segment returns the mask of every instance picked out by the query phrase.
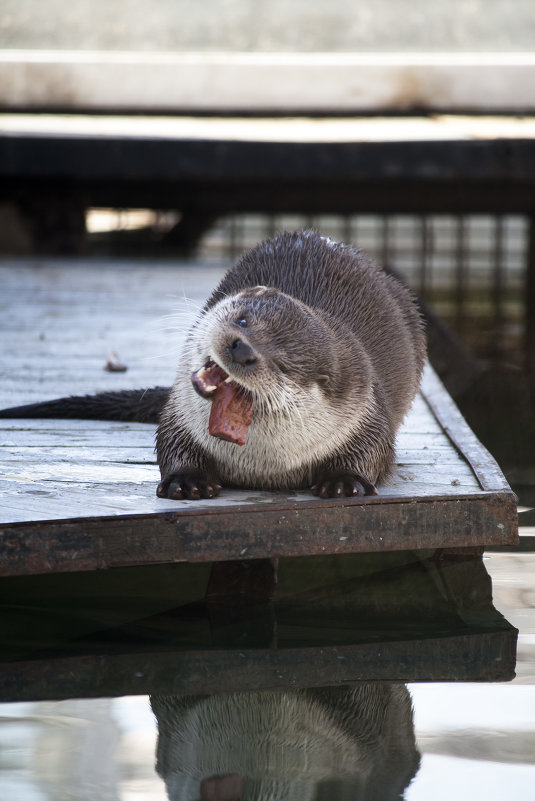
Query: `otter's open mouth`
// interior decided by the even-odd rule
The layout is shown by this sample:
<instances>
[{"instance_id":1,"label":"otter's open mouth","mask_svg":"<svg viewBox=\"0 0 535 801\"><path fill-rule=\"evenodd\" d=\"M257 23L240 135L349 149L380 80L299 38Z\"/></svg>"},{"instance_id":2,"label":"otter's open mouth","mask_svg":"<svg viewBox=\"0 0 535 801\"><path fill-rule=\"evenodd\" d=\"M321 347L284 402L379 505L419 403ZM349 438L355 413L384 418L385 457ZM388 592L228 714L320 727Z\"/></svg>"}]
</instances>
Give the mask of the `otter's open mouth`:
<instances>
[{"instance_id":1,"label":"otter's open mouth","mask_svg":"<svg viewBox=\"0 0 535 801\"><path fill-rule=\"evenodd\" d=\"M252 421L253 411L252 399L249 393L230 378L228 374L212 360L208 360L205 365L193 373L191 378L194 388L203 398L212 399L212 404L209 421L209 433L213 436L240 445L244 445L247 438L248 429Z\"/></svg>"}]
</instances>

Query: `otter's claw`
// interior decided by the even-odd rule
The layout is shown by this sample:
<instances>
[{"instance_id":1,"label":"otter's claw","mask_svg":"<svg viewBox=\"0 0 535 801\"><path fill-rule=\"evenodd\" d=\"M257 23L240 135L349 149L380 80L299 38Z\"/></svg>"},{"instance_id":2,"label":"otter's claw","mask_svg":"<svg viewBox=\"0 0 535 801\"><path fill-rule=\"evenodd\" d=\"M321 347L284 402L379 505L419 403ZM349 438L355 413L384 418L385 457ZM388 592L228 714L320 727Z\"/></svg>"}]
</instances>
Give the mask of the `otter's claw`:
<instances>
[{"instance_id":1,"label":"otter's claw","mask_svg":"<svg viewBox=\"0 0 535 801\"><path fill-rule=\"evenodd\" d=\"M324 477L311 487L312 494L322 498L339 497L352 497L362 495L374 495L378 494L376 487L365 477L359 474L349 473L343 473Z\"/></svg>"},{"instance_id":2,"label":"otter's claw","mask_svg":"<svg viewBox=\"0 0 535 801\"><path fill-rule=\"evenodd\" d=\"M165 477L160 483L157 488L157 496L161 498L165 498L173 500L189 500L210 499L218 496L222 486L197 473L179 472L175 472Z\"/></svg>"}]
</instances>

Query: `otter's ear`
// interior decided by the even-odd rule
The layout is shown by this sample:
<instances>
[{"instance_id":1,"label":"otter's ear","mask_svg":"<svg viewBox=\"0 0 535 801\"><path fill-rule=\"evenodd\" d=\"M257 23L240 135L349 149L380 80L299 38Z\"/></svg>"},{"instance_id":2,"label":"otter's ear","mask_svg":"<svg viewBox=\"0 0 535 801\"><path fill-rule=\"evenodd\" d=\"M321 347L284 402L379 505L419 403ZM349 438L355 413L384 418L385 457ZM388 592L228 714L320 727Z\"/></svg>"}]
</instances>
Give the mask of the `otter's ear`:
<instances>
[{"instance_id":1,"label":"otter's ear","mask_svg":"<svg viewBox=\"0 0 535 801\"><path fill-rule=\"evenodd\" d=\"M326 388L329 386L330 382L330 377L327 375L321 374L316 377L316 379L317 383L320 388Z\"/></svg>"}]
</instances>

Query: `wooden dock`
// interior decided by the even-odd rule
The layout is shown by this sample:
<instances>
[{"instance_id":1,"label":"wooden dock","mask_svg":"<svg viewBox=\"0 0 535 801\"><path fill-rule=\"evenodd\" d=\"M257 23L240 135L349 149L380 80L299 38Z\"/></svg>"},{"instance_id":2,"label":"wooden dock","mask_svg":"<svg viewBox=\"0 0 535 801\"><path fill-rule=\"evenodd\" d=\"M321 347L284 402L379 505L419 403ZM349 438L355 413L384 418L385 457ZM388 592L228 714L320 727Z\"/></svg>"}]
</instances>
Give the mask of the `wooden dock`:
<instances>
[{"instance_id":1,"label":"wooden dock","mask_svg":"<svg viewBox=\"0 0 535 801\"><path fill-rule=\"evenodd\" d=\"M321 500L306 492L224 491L218 500L173 502L155 497L158 474L154 453L154 425L107 422L4 420L0 428L0 574L5 576L97 570L106 568L169 563L264 559L287 556L465 548L513 544L517 541L516 499L492 457L476 439L431 369L427 368L420 393L398 436L396 473L377 497ZM190 311L218 280L221 270L214 266L162 264L11 260L0 265L2 340L0 402L2 407L70 394L172 383L184 325L180 316L172 318L178 304ZM117 350L130 369L125 373L107 373L102 370L110 349ZM179 302L184 293L194 301Z\"/></svg>"}]
</instances>

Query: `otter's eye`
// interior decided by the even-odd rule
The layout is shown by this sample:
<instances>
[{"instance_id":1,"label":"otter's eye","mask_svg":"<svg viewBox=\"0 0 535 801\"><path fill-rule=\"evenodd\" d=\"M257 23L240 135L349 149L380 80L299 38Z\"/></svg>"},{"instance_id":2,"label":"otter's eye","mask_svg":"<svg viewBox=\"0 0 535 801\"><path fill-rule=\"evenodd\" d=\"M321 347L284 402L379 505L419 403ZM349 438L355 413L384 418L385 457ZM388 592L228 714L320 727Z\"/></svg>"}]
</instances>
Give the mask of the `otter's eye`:
<instances>
[{"instance_id":1,"label":"otter's eye","mask_svg":"<svg viewBox=\"0 0 535 801\"><path fill-rule=\"evenodd\" d=\"M247 327L247 320L243 318L242 318L237 321L237 325L243 328Z\"/></svg>"}]
</instances>

